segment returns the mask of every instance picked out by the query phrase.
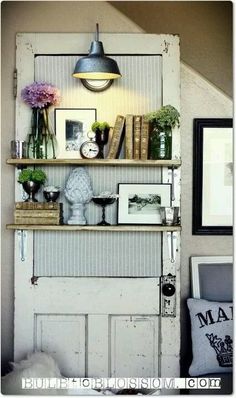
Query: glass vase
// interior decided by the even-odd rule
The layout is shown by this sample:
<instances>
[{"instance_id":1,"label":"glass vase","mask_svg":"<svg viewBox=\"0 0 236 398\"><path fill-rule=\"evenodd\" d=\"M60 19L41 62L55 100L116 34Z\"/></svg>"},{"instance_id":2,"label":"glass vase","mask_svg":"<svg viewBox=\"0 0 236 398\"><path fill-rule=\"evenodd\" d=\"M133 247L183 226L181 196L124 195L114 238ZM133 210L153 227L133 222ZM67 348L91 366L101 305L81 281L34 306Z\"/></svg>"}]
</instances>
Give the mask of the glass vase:
<instances>
[{"instance_id":1,"label":"glass vase","mask_svg":"<svg viewBox=\"0 0 236 398\"><path fill-rule=\"evenodd\" d=\"M57 143L55 135L52 131L49 121L48 108L43 108L41 109L37 108L33 108L32 117L32 121L31 132L27 138L27 157L35 159L55 159L57 152Z\"/></svg>"},{"instance_id":2,"label":"glass vase","mask_svg":"<svg viewBox=\"0 0 236 398\"><path fill-rule=\"evenodd\" d=\"M36 138L34 134L29 134L27 140L27 156L28 158L37 159L55 159L56 157L57 142L54 134L45 134L39 135L41 136Z\"/></svg>"},{"instance_id":3,"label":"glass vase","mask_svg":"<svg viewBox=\"0 0 236 398\"><path fill-rule=\"evenodd\" d=\"M161 131L153 125L153 129L150 133L149 150L149 158L153 160L160 160L171 159L172 155L172 134L171 130L167 131Z\"/></svg>"}]
</instances>

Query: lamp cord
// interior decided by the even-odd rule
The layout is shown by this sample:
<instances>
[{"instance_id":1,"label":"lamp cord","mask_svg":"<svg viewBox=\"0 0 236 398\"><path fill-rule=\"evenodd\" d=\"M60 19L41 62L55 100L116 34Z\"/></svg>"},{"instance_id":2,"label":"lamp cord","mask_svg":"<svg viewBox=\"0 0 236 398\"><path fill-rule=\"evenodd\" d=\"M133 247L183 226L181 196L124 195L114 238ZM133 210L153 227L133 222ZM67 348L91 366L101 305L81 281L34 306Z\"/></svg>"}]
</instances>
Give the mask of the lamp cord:
<instances>
[{"instance_id":1,"label":"lamp cord","mask_svg":"<svg viewBox=\"0 0 236 398\"><path fill-rule=\"evenodd\" d=\"M99 25L100 24L96 23L96 30L95 41L99 41Z\"/></svg>"}]
</instances>

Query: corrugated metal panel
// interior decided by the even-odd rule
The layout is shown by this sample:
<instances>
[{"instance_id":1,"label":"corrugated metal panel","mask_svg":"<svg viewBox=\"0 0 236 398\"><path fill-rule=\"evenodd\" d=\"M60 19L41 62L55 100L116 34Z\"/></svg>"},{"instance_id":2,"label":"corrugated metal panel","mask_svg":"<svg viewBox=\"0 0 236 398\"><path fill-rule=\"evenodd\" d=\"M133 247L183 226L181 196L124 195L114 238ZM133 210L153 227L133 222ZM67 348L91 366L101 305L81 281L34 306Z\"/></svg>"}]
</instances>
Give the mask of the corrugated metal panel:
<instances>
[{"instance_id":1,"label":"corrugated metal panel","mask_svg":"<svg viewBox=\"0 0 236 398\"><path fill-rule=\"evenodd\" d=\"M35 259L35 270L34 274L40 276L111 276L116 277L124 276L128 277L135 276L153 276L160 275L160 234L132 232L119 233L115 233L104 232L100 234L96 232L86 233L60 232L55 233L47 232L36 232Z\"/></svg>"},{"instance_id":2,"label":"corrugated metal panel","mask_svg":"<svg viewBox=\"0 0 236 398\"><path fill-rule=\"evenodd\" d=\"M60 88L62 96L62 101L59 107L76 108L97 108L97 112L98 120L106 120L113 125L117 114L142 114L156 109L161 106L162 100L161 96L162 92L161 63L161 56L123 56L112 56L118 62L123 78L115 80L111 88L101 93L95 93L85 89L79 79L76 79L71 76L73 72L78 56L39 56L35 58L35 79L50 82Z\"/></svg>"},{"instance_id":3,"label":"corrugated metal panel","mask_svg":"<svg viewBox=\"0 0 236 398\"><path fill-rule=\"evenodd\" d=\"M155 276L160 274L161 264L161 235L149 233L105 233L39 232L35 232L35 254L34 271L35 275L48 276ZM107 120L112 126L117 114L142 114L155 109L161 106L161 56L112 56L117 60L123 77L114 82L113 87L101 93L93 93L84 88L79 80L71 77L78 56L38 56L35 60L35 79L52 83L61 89L62 97L61 107L82 108L97 108L97 114L98 120ZM97 194L103 191L117 192L117 184L122 182L139 183L153 183L162 181L159 169L154 168L102 167L92 167L87 169L91 177L94 193ZM58 185L63 189L72 167L48 167L44 169L48 176L48 183ZM101 218L101 209L92 202L87 205L86 215L88 224L96 224ZM116 223L117 206L114 204L106 208L107 220L112 224ZM68 219L70 210L62 192L60 199L63 203L65 223ZM153 87L157 87L156 93Z\"/></svg>"}]
</instances>

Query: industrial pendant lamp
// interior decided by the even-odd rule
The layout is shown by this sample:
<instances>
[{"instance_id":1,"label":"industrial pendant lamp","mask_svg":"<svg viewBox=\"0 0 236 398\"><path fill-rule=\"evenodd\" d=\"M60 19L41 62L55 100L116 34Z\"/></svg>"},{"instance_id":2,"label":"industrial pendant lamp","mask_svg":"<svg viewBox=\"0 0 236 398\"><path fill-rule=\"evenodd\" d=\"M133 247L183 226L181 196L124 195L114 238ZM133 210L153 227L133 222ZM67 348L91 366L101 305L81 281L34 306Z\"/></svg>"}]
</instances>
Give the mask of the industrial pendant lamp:
<instances>
[{"instance_id":1,"label":"industrial pendant lamp","mask_svg":"<svg viewBox=\"0 0 236 398\"><path fill-rule=\"evenodd\" d=\"M91 44L90 50L88 56L81 58L77 61L73 75L73 77L79 78L85 87L93 91L102 91L109 87L113 82L114 79L121 77L121 74L118 67L116 61L106 56L105 56L102 42L99 39L99 26L97 22L96 27L96 31L95 40Z\"/></svg>"}]
</instances>

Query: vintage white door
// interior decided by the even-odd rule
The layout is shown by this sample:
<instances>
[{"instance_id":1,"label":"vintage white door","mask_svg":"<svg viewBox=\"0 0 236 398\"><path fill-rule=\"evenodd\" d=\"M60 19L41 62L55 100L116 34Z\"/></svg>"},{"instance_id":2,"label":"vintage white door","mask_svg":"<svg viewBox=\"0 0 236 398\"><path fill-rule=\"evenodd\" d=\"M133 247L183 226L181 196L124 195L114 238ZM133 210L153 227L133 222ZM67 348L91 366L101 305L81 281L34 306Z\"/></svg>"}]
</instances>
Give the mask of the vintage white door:
<instances>
[{"instance_id":1,"label":"vintage white door","mask_svg":"<svg viewBox=\"0 0 236 398\"><path fill-rule=\"evenodd\" d=\"M171 235L178 242L175 262L169 253L166 233L116 232L45 232L17 231L15 255L15 342L14 347L15 361L23 358L26 353L38 350L49 352L57 359L62 372L66 376L137 376L142 377L179 376L179 234ZM77 81L71 77L73 65L78 56L86 53L93 34L18 34L17 39L17 62L18 86L16 102L16 137L24 140L30 121L30 111L20 98L21 88L35 80L45 80L55 84L62 89L62 108L97 108L98 120L106 120L112 124L117 113L143 114L165 104L171 104L179 110L179 37L168 35L121 34L101 34L106 52L119 60L122 70L123 77L104 93L90 93ZM109 190L114 192L118 182L171 182L174 174L173 170L155 168L89 167L95 191ZM160 276L169 274L176 275L176 308L174 317L161 317L163 300L160 290ZM51 183L64 184L71 168L45 167ZM180 141L178 129L173 136L174 159L180 157ZM96 224L99 209L90 205L87 216L90 224ZM111 206L107 214L111 221L115 224L116 208ZM179 206L179 184L176 182L174 203ZM68 204L62 196L66 221L69 213ZM16 183L16 200L22 200L20 186ZM179 172L175 171L176 181L179 181Z\"/></svg>"}]
</instances>

